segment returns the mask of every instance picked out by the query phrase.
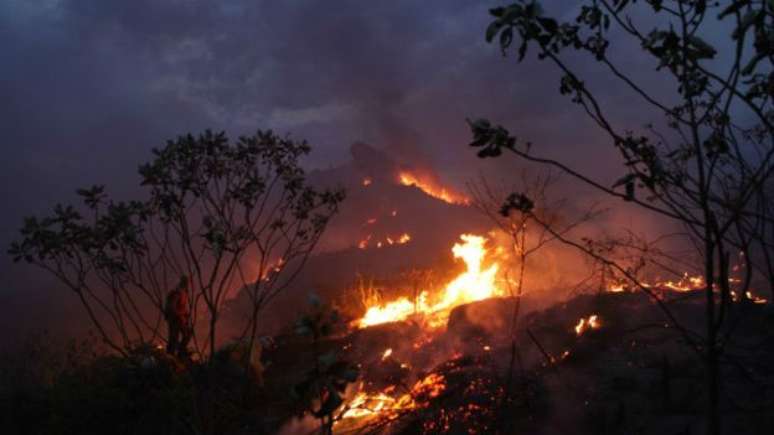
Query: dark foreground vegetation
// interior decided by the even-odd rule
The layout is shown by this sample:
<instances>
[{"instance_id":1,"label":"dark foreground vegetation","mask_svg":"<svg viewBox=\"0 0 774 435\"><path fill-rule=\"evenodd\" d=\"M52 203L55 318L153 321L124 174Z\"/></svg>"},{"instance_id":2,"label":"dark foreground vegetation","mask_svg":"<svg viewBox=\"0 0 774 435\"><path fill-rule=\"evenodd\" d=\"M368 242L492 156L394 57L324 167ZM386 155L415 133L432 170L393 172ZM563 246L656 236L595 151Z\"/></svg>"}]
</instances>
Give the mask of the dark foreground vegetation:
<instances>
[{"instance_id":1,"label":"dark foreground vegetation","mask_svg":"<svg viewBox=\"0 0 774 435\"><path fill-rule=\"evenodd\" d=\"M338 351L341 358L358 363L362 380L375 392L387 385L411 385L416 374L406 367L428 367L427 372L444 378L443 387L433 393L417 393L418 407L363 420L344 418L333 425L336 433L377 433L692 434L703 433L704 374L700 355L687 350L680 333L663 320L658 308L648 298L633 292L578 296L563 304L526 315L518 338L523 352L520 367L510 367L510 337L498 332L497 324L508 320L510 300L494 299L459 307L445 330L429 338L419 325L408 323L387 324L352 332L343 331L318 341L316 350L312 337L295 335L280 336L264 356L264 386L251 377L225 352L218 354L211 364L180 361L155 348L135 348L127 357L99 353L90 342L57 345L42 335L27 343L22 352L5 355L2 361L2 422L5 433L86 434L95 433L245 434L266 433L314 433L320 426L314 419L293 423L306 409L303 399L293 391L307 379L318 352ZM774 342L770 332L774 326L774 313L770 305L741 301L733 305L730 315L736 333L743 338L727 351L720 368L724 381L720 404L724 433L768 434L774 422ZM669 306L681 315L700 319L700 292L673 294L669 299ZM598 316L600 327L576 334L574 319L587 318L591 312ZM387 346L396 350L388 359L381 356ZM420 348L410 345L418 339L428 340ZM475 312L491 314L483 320Z\"/></svg>"}]
</instances>

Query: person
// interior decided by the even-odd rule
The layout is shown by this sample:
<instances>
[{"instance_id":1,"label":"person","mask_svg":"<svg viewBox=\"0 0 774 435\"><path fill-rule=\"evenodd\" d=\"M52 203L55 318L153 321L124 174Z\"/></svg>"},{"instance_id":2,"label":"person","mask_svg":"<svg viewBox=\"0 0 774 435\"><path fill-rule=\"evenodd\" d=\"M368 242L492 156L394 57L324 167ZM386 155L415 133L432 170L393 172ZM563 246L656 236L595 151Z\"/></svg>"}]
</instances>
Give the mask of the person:
<instances>
[{"instance_id":1,"label":"person","mask_svg":"<svg viewBox=\"0 0 774 435\"><path fill-rule=\"evenodd\" d=\"M168 335L167 352L172 355L176 355L182 357L186 355L188 342L191 336L190 317L190 311L188 289L188 278L184 274L181 278L176 288L169 292L166 298L164 313L168 328Z\"/></svg>"}]
</instances>

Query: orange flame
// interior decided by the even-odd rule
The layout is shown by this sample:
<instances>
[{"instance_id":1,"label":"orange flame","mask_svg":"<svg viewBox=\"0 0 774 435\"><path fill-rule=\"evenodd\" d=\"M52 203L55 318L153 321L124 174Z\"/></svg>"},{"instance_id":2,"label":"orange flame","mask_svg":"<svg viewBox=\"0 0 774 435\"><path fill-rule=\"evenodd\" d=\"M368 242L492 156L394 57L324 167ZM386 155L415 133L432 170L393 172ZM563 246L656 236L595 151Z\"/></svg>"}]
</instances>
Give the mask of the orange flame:
<instances>
[{"instance_id":1,"label":"orange flame","mask_svg":"<svg viewBox=\"0 0 774 435\"><path fill-rule=\"evenodd\" d=\"M465 205L469 205L469 199L462 195L444 187L438 185L430 180L422 178L408 171L401 171L398 175L398 181L405 186L414 186L418 188L428 195L451 204Z\"/></svg>"},{"instance_id":2,"label":"orange flame","mask_svg":"<svg viewBox=\"0 0 774 435\"><path fill-rule=\"evenodd\" d=\"M597 329L601 327L601 323L599 321L598 316L595 314L588 317L588 319L584 318L581 318L575 327L575 331L577 336L582 335L586 331L592 329Z\"/></svg>"},{"instance_id":3,"label":"orange flame","mask_svg":"<svg viewBox=\"0 0 774 435\"><path fill-rule=\"evenodd\" d=\"M409 392L399 396L392 395L395 391L395 386L389 386L380 392L371 394L362 391L363 385L359 385L361 390L347 405L341 418L358 418L377 417L391 420L397 417L402 411L426 407L429 399L437 397L446 389L445 379L443 375L432 373L416 382Z\"/></svg>"},{"instance_id":4,"label":"orange flame","mask_svg":"<svg viewBox=\"0 0 774 435\"><path fill-rule=\"evenodd\" d=\"M484 269L483 262L487 252L485 248L486 238L469 234L464 234L460 236L462 243L456 243L452 249L454 257L463 260L467 269L446 285L442 292L431 299L427 291L422 291L414 302L405 296L396 300L382 305L376 305L369 307L364 316L356 323L360 328L390 322L403 321L415 314L422 315L431 327L437 327L443 325L448 318L450 311L456 306L504 294L495 281L500 266L496 263Z\"/></svg>"}]
</instances>

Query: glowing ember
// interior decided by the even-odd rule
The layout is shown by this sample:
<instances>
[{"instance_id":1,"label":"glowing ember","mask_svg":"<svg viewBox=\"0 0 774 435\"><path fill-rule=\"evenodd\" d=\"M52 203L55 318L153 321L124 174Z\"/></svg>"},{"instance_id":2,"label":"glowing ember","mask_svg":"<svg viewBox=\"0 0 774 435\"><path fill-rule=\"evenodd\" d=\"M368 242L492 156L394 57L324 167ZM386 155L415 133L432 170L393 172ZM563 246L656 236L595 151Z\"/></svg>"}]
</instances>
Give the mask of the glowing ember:
<instances>
[{"instance_id":1,"label":"glowing ember","mask_svg":"<svg viewBox=\"0 0 774 435\"><path fill-rule=\"evenodd\" d=\"M365 188L366 187L372 184L372 180L370 177L366 177L362 180L362 184Z\"/></svg>"},{"instance_id":2,"label":"glowing ember","mask_svg":"<svg viewBox=\"0 0 774 435\"><path fill-rule=\"evenodd\" d=\"M601 325L597 315L592 315L587 318L581 318L575 327L575 331L578 336L582 335L586 330L593 329L598 329Z\"/></svg>"},{"instance_id":3,"label":"glowing ember","mask_svg":"<svg viewBox=\"0 0 774 435\"><path fill-rule=\"evenodd\" d=\"M376 240L373 245L377 248L381 248L385 246L398 245L402 245L407 243L413 239L408 233L404 233L399 236L394 237L388 236L383 240ZM374 235L368 235L367 237L358 242L358 249L367 249L371 242ZM372 223L370 219L367 223ZM375 222L375 219L372 220Z\"/></svg>"},{"instance_id":4,"label":"glowing ember","mask_svg":"<svg viewBox=\"0 0 774 435\"><path fill-rule=\"evenodd\" d=\"M392 348L389 348L383 353L382 358L383 361L390 357L393 351L392 352Z\"/></svg>"},{"instance_id":5,"label":"glowing ember","mask_svg":"<svg viewBox=\"0 0 774 435\"><path fill-rule=\"evenodd\" d=\"M659 289L666 289L679 292L686 292L700 290L705 287L705 282L702 276L691 276L686 272L681 279L675 281L671 280L664 281L660 280L652 283L645 282L641 282L642 286L646 288ZM616 281L607 284L607 292L617 293L632 290L624 283ZM729 282L733 283L734 279L730 277Z\"/></svg>"},{"instance_id":6,"label":"glowing ember","mask_svg":"<svg viewBox=\"0 0 774 435\"><path fill-rule=\"evenodd\" d=\"M756 304L765 304L767 303L767 299L759 297L754 295L749 291L748 290L745 294L746 298Z\"/></svg>"},{"instance_id":7,"label":"glowing ember","mask_svg":"<svg viewBox=\"0 0 774 435\"><path fill-rule=\"evenodd\" d=\"M415 302L404 297L383 305L377 305L369 307L362 319L358 320L358 326L365 327L383 323L401 321L405 320L415 314L423 316L431 327L442 326L447 319L450 311L456 306L497 296L502 295L503 291L497 286L495 279L500 266L496 263L486 268L481 265L488 251L484 247L486 241L484 237L467 234L461 236L462 243L455 244L452 250L454 257L463 260L466 266L466 271L447 284L442 292L431 299L426 290L421 292Z\"/></svg>"},{"instance_id":8,"label":"glowing ember","mask_svg":"<svg viewBox=\"0 0 774 435\"><path fill-rule=\"evenodd\" d=\"M623 292L626 290L625 286L622 284L616 283L608 286L607 291L614 293L618 293Z\"/></svg>"},{"instance_id":9,"label":"glowing ember","mask_svg":"<svg viewBox=\"0 0 774 435\"><path fill-rule=\"evenodd\" d=\"M394 419L407 410L411 410L426 407L430 399L437 397L446 389L445 379L443 375L432 373L417 381L409 392L399 396L395 395L396 386L390 386L380 392L370 394L361 390L364 385L360 386L361 391L348 403L341 417L342 419L351 418L357 419L372 418L381 418L389 421Z\"/></svg>"},{"instance_id":10,"label":"glowing ember","mask_svg":"<svg viewBox=\"0 0 774 435\"><path fill-rule=\"evenodd\" d=\"M361 249L366 249L370 240L371 240L372 236L373 235L368 235L366 238L361 240L358 244L358 248Z\"/></svg>"},{"instance_id":11,"label":"glowing ember","mask_svg":"<svg viewBox=\"0 0 774 435\"><path fill-rule=\"evenodd\" d=\"M430 180L425 179L407 171L401 171L398 175L398 181L405 186L415 186L430 196L451 204L468 205L469 203L469 199L460 194L454 192L448 189L438 185Z\"/></svg>"}]
</instances>

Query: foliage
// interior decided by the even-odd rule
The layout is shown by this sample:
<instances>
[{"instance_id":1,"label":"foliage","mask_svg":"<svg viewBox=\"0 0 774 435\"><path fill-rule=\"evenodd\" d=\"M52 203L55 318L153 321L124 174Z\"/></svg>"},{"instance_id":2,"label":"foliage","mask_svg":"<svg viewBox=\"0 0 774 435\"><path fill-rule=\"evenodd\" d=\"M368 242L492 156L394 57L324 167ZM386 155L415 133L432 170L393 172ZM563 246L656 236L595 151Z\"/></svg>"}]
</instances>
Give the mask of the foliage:
<instances>
[{"instance_id":1,"label":"foliage","mask_svg":"<svg viewBox=\"0 0 774 435\"><path fill-rule=\"evenodd\" d=\"M309 186L299 160L311 151L308 143L278 136L269 130L231 142L224 133L206 132L198 136L182 136L153 151L153 159L140 167L141 185L147 193L146 199L123 202L109 198L103 186L77 190L83 207L56 205L51 216L41 218L27 217L21 230L21 240L13 243L9 251L16 261L26 261L51 273L79 297L92 322L110 346L123 354L137 342L153 342L162 339L159 330L162 321L165 295L183 275L190 277L192 321L204 323L205 336L194 334L193 343L199 353L213 352L216 347L216 325L226 296L240 286L248 290L252 312L242 334L251 341L255 340L259 311L288 285L300 270L344 196L341 190L318 190ZM196 317L202 312L208 314L204 320Z\"/></svg>"},{"instance_id":2,"label":"foliage","mask_svg":"<svg viewBox=\"0 0 774 435\"><path fill-rule=\"evenodd\" d=\"M774 269L771 254L774 219L767 195L774 166L774 120L771 63L774 45L774 3L767 1L743 0L712 2L701 0L647 0L643 2L620 0L594 0L583 2L574 21L565 22L546 15L536 0L522 0L490 11L493 19L486 31L487 42L497 41L505 55L516 42L519 61L535 49L538 59L552 63L560 73L559 92L571 99L607 136L622 160L623 174L610 186L559 161L536 156L532 143L519 140L506 129L487 120L470 121L474 146L482 158L499 156L506 150L528 161L555 168L606 195L627 201L684 225L689 241L703 260L703 275L705 282L706 327L702 338L685 330L685 339L705 359L708 391L707 433L718 433L718 361L730 339L719 340L718 332L725 321L731 299L730 254L741 251L748 265L737 292L745 293L756 275L764 275L770 283ZM643 107L663 115L666 131L649 123L639 132L619 129L610 118L610 109L601 102L598 89L586 83L567 58L572 54L589 56L640 100ZM649 83L619 65L609 47L626 43L626 36L650 56L663 83L674 83L673 103L645 87ZM587 244L556 236L586 252L627 278L633 286L651 293L633 274ZM503 212L531 210L530 199L516 194L503 207ZM730 35L718 42L707 42L714 28L730 28ZM680 327L678 320L662 305L670 321ZM642 23L658 23L646 31Z\"/></svg>"},{"instance_id":3,"label":"foliage","mask_svg":"<svg viewBox=\"0 0 774 435\"><path fill-rule=\"evenodd\" d=\"M348 385L356 381L358 377L358 370L353 364L340 358L336 351L332 350L322 354L319 350L320 341L334 333L340 319L337 311L324 306L316 296L312 295L310 299L310 311L297 321L296 332L300 335L311 337L315 353L314 367L307 373L304 379L293 387L293 393L310 413L316 418L320 420L322 433L332 433L332 428L336 418L335 413L344 403L343 395Z\"/></svg>"}]
</instances>

